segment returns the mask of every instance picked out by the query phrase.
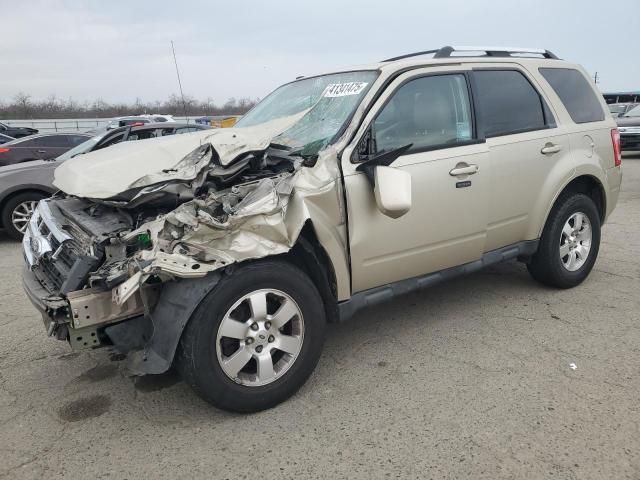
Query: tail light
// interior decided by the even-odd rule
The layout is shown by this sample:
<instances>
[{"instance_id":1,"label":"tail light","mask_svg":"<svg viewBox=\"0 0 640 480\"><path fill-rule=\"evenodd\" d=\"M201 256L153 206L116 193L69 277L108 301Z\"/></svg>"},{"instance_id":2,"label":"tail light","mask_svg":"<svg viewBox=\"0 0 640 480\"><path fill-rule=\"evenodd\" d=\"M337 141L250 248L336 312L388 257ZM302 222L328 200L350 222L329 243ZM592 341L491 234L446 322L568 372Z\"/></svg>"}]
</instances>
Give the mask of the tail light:
<instances>
[{"instance_id":1,"label":"tail light","mask_svg":"<svg viewBox=\"0 0 640 480\"><path fill-rule=\"evenodd\" d=\"M621 166L622 162L621 146L620 137L620 131L616 128L611 130L611 136L613 148L614 156L614 165L617 167Z\"/></svg>"},{"instance_id":2,"label":"tail light","mask_svg":"<svg viewBox=\"0 0 640 480\"><path fill-rule=\"evenodd\" d=\"M0 153L6 153L10 151L12 149L8 148L4 148L0 147Z\"/></svg>"}]
</instances>

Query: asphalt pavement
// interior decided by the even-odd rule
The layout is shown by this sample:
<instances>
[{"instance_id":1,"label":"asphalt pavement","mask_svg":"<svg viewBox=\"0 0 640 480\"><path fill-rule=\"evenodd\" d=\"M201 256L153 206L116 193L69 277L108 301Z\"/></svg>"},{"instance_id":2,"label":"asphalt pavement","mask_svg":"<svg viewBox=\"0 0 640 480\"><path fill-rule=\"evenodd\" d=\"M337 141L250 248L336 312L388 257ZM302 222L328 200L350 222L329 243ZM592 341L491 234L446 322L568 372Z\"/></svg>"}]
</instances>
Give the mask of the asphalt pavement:
<instances>
[{"instance_id":1,"label":"asphalt pavement","mask_svg":"<svg viewBox=\"0 0 640 480\"><path fill-rule=\"evenodd\" d=\"M348 323L330 326L323 356L314 375L295 397L274 409L249 416L224 413L206 404L173 374L135 379L128 376L121 357L105 350L73 354L67 344L47 337L41 321L21 290L21 247L5 237L0 238L0 478L108 478L112 479L163 478L257 479L344 478L488 479L517 478L572 479L640 479L640 155L625 157L621 201L604 229L599 258L588 280L575 289L560 291L537 285L520 263L503 264L360 313Z\"/></svg>"}]
</instances>

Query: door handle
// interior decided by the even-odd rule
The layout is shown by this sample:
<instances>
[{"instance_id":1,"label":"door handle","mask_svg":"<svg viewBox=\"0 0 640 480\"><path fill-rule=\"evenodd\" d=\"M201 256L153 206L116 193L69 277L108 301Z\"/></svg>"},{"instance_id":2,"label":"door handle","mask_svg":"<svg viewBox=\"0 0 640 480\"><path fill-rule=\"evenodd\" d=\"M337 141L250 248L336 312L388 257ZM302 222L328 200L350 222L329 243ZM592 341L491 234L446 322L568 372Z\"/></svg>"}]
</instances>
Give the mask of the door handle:
<instances>
[{"instance_id":1,"label":"door handle","mask_svg":"<svg viewBox=\"0 0 640 480\"><path fill-rule=\"evenodd\" d=\"M477 173L479 169L478 165L473 164L469 165L463 162L459 164L453 169L448 173L452 176L456 176L471 175Z\"/></svg>"},{"instance_id":2,"label":"door handle","mask_svg":"<svg viewBox=\"0 0 640 480\"><path fill-rule=\"evenodd\" d=\"M561 145L559 145L551 143L547 143L541 150L542 155L543 154L551 154L555 153L560 152L562 148Z\"/></svg>"},{"instance_id":3,"label":"door handle","mask_svg":"<svg viewBox=\"0 0 640 480\"><path fill-rule=\"evenodd\" d=\"M37 153L42 154L47 153L47 151L45 150L37 150Z\"/></svg>"}]
</instances>

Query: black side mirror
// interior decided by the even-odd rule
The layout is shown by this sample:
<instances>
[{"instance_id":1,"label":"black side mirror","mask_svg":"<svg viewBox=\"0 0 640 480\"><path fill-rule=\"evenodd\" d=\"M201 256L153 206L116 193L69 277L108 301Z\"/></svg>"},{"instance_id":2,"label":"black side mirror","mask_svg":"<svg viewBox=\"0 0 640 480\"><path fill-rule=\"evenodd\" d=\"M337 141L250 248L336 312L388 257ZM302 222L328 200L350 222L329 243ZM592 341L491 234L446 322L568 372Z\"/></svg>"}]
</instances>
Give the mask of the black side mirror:
<instances>
[{"instance_id":1,"label":"black side mirror","mask_svg":"<svg viewBox=\"0 0 640 480\"><path fill-rule=\"evenodd\" d=\"M387 151L371 157L357 167L356 171L364 172L373 187L375 183L375 167L382 166L388 167L396 160L407 152L411 148L413 144L409 144L393 150Z\"/></svg>"}]
</instances>

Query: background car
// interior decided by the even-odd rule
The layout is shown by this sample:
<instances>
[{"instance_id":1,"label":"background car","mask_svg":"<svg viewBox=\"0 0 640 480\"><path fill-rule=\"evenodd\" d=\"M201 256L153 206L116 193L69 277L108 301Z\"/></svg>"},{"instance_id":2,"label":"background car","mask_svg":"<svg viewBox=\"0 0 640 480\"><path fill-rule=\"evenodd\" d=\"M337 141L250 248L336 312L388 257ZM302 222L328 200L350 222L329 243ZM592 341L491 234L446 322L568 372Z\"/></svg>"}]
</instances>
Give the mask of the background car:
<instances>
[{"instance_id":1,"label":"background car","mask_svg":"<svg viewBox=\"0 0 640 480\"><path fill-rule=\"evenodd\" d=\"M7 135L1 134L0 135L0 144L2 144L15 140L15 138Z\"/></svg>"},{"instance_id":2,"label":"background car","mask_svg":"<svg viewBox=\"0 0 640 480\"><path fill-rule=\"evenodd\" d=\"M26 127L13 127L1 122L0 123L0 134L7 135L16 138L20 138L38 133L37 129Z\"/></svg>"},{"instance_id":3,"label":"background car","mask_svg":"<svg viewBox=\"0 0 640 480\"><path fill-rule=\"evenodd\" d=\"M113 119L107 124L106 128L111 129L131 125L155 123L174 122L173 117L169 115L155 114L145 114L143 115L138 115L123 117L118 117Z\"/></svg>"},{"instance_id":4,"label":"background car","mask_svg":"<svg viewBox=\"0 0 640 480\"><path fill-rule=\"evenodd\" d=\"M609 104L608 107L610 112L614 118L618 117L623 115L638 105L637 103L617 103L615 104Z\"/></svg>"},{"instance_id":5,"label":"background car","mask_svg":"<svg viewBox=\"0 0 640 480\"><path fill-rule=\"evenodd\" d=\"M154 124L132 127L122 127L114 130L104 131L69 150L55 159L46 161L35 161L17 164L0 168L0 219L1 225L9 236L15 239L21 238L35 206L40 199L48 197L56 191L52 184L54 171L62 162L70 158L119 143L123 141L133 141L170 135L187 133L208 129L209 127L198 125L166 122L161 124Z\"/></svg>"},{"instance_id":6,"label":"background car","mask_svg":"<svg viewBox=\"0 0 640 480\"><path fill-rule=\"evenodd\" d=\"M46 160L56 157L91 138L91 134L79 133L52 133L50 134L40 134L14 140L3 144L0 148L0 166L5 166L35 160Z\"/></svg>"},{"instance_id":7,"label":"background car","mask_svg":"<svg viewBox=\"0 0 640 480\"><path fill-rule=\"evenodd\" d=\"M617 123L621 142L621 149L627 151L640 151L640 105L637 106L615 119Z\"/></svg>"}]
</instances>

